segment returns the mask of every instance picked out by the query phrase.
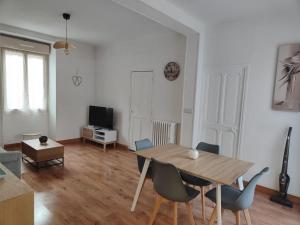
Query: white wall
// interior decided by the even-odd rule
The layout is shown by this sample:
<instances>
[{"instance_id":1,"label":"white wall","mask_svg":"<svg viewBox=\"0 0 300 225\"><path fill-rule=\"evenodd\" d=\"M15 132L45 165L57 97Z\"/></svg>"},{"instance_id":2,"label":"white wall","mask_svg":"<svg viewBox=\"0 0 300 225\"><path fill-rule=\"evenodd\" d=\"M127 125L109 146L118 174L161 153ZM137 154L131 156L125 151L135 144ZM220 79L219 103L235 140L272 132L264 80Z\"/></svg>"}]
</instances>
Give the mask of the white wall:
<instances>
[{"instance_id":1,"label":"white wall","mask_svg":"<svg viewBox=\"0 0 300 225\"><path fill-rule=\"evenodd\" d=\"M49 88L49 108L48 112L34 113L28 113L14 112L9 115L4 114L2 123L2 134L3 144L15 143L21 141L21 132L39 132L58 140L80 137L80 128L87 124L88 110L88 106L95 103L95 47L91 45L77 42L73 42L77 47L69 56L65 56L62 51L53 52L50 57ZM0 32L33 39L49 43L55 42L58 38L6 25L0 24ZM82 83L79 87L74 87L71 76L75 75L77 69L83 78Z\"/></svg>"},{"instance_id":2,"label":"white wall","mask_svg":"<svg viewBox=\"0 0 300 225\"><path fill-rule=\"evenodd\" d=\"M95 104L95 47L85 44L73 42L77 48L72 51L70 55L66 56L64 55L63 51L57 51L56 70L56 87L57 91L56 106L56 139L58 140L74 138L80 137L80 128L87 125L88 119L88 106ZM76 70L78 70L80 76L82 76L82 84L77 88L73 83L72 76L76 74Z\"/></svg>"},{"instance_id":3,"label":"white wall","mask_svg":"<svg viewBox=\"0 0 300 225\"><path fill-rule=\"evenodd\" d=\"M184 72L185 48L185 37L176 33L139 38L134 40L108 44L97 49L97 55L96 98L96 104L100 105L113 107L116 113L116 123L119 134L119 142L128 145L129 123L130 87L130 75L132 70L153 70L155 75L154 81L153 102L153 118L169 120L180 122L181 118L182 93ZM181 68L181 72L179 78L173 82L168 81L164 78L163 71L165 64L170 61L175 61L179 63Z\"/></svg>"},{"instance_id":4,"label":"white wall","mask_svg":"<svg viewBox=\"0 0 300 225\"><path fill-rule=\"evenodd\" d=\"M48 135L48 111L38 111L34 112L30 111L24 111L14 110L16 111L3 112L3 123L2 127L3 131L3 144L7 144L20 142L22 139L22 133L31 133L36 132L40 133L44 135Z\"/></svg>"},{"instance_id":5,"label":"white wall","mask_svg":"<svg viewBox=\"0 0 300 225\"><path fill-rule=\"evenodd\" d=\"M48 114L48 134L52 139L56 139L56 107L57 101L56 74L56 51L52 51L49 57L49 76L48 83L49 81L48 94Z\"/></svg>"},{"instance_id":6,"label":"white wall","mask_svg":"<svg viewBox=\"0 0 300 225\"><path fill-rule=\"evenodd\" d=\"M181 129L180 144L187 147L192 147L193 143L193 139L195 111L194 104L195 106L195 90L197 81L196 77L197 77L198 56L199 36L197 33L192 35L188 35L186 42L185 59L185 73L183 85L182 108Z\"/></svg>"},{"instance_id":7,"label":"white wall","mask_svg":"<svg viewBox=\"0 0 300 225\"><path fill-rule=\"evenodd\" d=\"M270 167L271 171L261 179L260 183L265 186L272 188L278 188L278 176L280 172L282 158L288 126L293 126L293 130L290 150L289 173L291 177L291 182L289 192L296 195L300 196L300 178L298 173L300 169L300 113L274 111L271 108L275 75L277 51L279 45L282 44L300 42L300 32L299 27L300 17L287 15L282 17L270 18L261 18L250 21L230 22L209 26L206 35L205 66L217 68L222 65L245 64L249 64L248 85L246 95L244 122L244 127L241 150L241 158L250 161L255 162L255 165L247 177L248 178L261 169L266 166Z\"/></svg>"}]
</instances>

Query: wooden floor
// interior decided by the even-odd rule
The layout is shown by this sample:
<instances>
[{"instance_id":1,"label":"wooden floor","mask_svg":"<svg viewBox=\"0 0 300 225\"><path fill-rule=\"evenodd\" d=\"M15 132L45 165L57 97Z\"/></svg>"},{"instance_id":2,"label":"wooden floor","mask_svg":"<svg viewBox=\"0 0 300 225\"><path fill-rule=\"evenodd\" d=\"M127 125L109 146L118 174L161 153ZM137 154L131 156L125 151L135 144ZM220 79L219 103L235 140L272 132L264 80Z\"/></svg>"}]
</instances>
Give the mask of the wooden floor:
<instances>
[{"instance_id":1,"label":"wooden floor","mask_svg":"<svg viewBox=\"0 0 300 225\"><path fill-rule=\"evenodd\" d=\"M138 180L139 176L137 169L135 154L124 150L110 149L105 153L97 146L90 144L70 144L65 146L65 168L57 167L42 169L37 173L27 165L23 165L23 180L35 190L35 225L138 225L146 225L154 202L154 194L151 181L146 181L145 185L135 212L131 213L130 208ZM250 211L254 225L300 225L300 207L298 206L292 209L285 208L269 201L267 196L257 192L255 199L254 206ZM172 207L167 205L162 207L156 221L155 225L172 224ZM188 216L184 205L179 205L178 216L178 224L183 225L188 224ZM200 200L198 197L194 202L194 213L197 225L203 224L200 219ZM234 224L234 215L230 212L225 210L223 225L230 225ZM208 218L212 210L212 202L207 210L207 216ZM245 224L243 217L242 224Z\"/></svg>"}]
</instances>

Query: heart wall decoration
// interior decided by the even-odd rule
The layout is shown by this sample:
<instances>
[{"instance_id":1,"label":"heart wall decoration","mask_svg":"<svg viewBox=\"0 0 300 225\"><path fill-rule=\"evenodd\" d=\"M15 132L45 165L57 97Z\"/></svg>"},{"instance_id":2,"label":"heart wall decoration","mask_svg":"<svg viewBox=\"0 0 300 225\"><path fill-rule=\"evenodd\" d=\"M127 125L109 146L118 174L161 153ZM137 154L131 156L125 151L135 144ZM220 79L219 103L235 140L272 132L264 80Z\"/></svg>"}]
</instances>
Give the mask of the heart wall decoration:
<instances>
[{"instance_id":1,"label":"heart wall decoration","mask_svg":"<svg viewBox=\"0 0 300 225\"><path fill-rule=\"evenodd\" d=\"M79 87L82 82L82 78L78 73L78 69L76 72L76 75L72 76L72 79L74 86L78 87L78 85Z\"/></svg>"}]
</instances>

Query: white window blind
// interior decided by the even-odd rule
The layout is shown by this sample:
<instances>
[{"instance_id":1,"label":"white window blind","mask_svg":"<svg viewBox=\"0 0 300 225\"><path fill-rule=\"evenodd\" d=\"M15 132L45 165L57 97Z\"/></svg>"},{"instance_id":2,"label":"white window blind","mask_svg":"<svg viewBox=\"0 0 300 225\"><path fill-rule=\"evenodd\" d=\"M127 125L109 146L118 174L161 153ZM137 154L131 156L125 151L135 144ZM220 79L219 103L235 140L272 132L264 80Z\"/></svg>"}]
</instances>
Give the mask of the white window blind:
<instances>
[{"instance_id":1,"label":"white window blind","mask_svg":"<svg viewBox=\"0 0 300 225\"><path fill-rule=\"evenodd\" d=\"M18 37L9 36L4 34L0 34L0 47L5 48L17 50L20 50L28 52L36 53L45 55L49 55L50 53L50 45L48 44L30 40Z\"/></svg>"},{"instance_id":2,"label":"white window blind","mask_svg":"<svg viewBox=\"0 0 300 225\"><path fill-rule=\"evenodd\" d=\"M4 90L5 110L9 111L14 110L41 110L46 109L47 101L46 94L47 88L47 61L48 57L44 55L37 54L20 51L11 50L3 49L3 56L4 80L3 84Z\"/></svg>"},{"instance_id":3,"label":"white window blind","mask_svg":"<svg viewBox=\"0 0 300 225\"><path fill-rule=\"evenodd\" d=\"M5 103L6 109L10 110L15 109L23 109L24 105L24 73L25 75L24 66L25 62L24 61L24 54L20 53L21 52L11 51L5 50L4 55L4 87Z\"/></svg>"},{"instance_id":4,"label":"white window blind","mask_svg":"<svg viewBox=\"0 0 300 225\"><path fill-rule=\"evenodd\" d=\"M45 102L45 74L44 76L45 70L45 61L43 56L31 54L27 55L27 63L28 85L28 92L29 104L29 108L34 110L38 109L42 109L46 107L44 106Z\"/></svg>"}]
</instances>

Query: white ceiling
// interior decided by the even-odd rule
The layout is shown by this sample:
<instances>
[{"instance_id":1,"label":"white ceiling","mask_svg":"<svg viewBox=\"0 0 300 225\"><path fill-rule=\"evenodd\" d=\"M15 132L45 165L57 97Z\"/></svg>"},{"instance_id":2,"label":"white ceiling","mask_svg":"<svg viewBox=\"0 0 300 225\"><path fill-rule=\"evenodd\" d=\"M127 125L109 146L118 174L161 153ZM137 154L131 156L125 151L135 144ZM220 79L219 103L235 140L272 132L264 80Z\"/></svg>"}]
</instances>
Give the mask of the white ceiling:
<instances>
[{"instance_id":1,"label":"white ceiling","mask_svg":"<svg viewBox=\"0 0 300 225\"><path fill-rule=\"evenodd\" d=\"M0 0L0 23L22 28L37 32L59 37L65 36L65 23L61 16L62 12L67 12L71 13L71 19L69 25L69 35L72 39L96 45L98 45L104 42L133 39L137 36L144 35L152 35L156 33L164 34L172 31L155 22L124 7L109 0Z\"/></svg>"},{"instance_id":2,"label":"white ceiling","mask_svg":"<svg viewBox=\"0 0 300 225\"><path fill-rule=\"evenodd\" d=\"M69 29L69 34L70 38L92 44L98 45L104 42L133 39L137 36L170 33L172 31L153 21L116 3L111 0L0 0L0 23L22 28L54 36L64 37L64 22L60 15L64 12L71 12L71 19ZM204 23L215 23L230 20L237 20L243 18L284 14L299 14L300 10L300 0L166 0L171 4L184 11L189 15ZM136 0L137 2L143 0Z\"/></svg>"},{"instance_id":3,"label":"white ceiling","mask_svg":"<svg viewBox=\"0 0 300 225\"><path fill-rule=\"evenodd\" d=\"M264 16L269 16L281 14L300 14L300 0L167 0L171 3L182 9L201 21L205 23L216 23L224 21L228 21L242 19L252 18Z\"/></svg>"}]
</instances>

